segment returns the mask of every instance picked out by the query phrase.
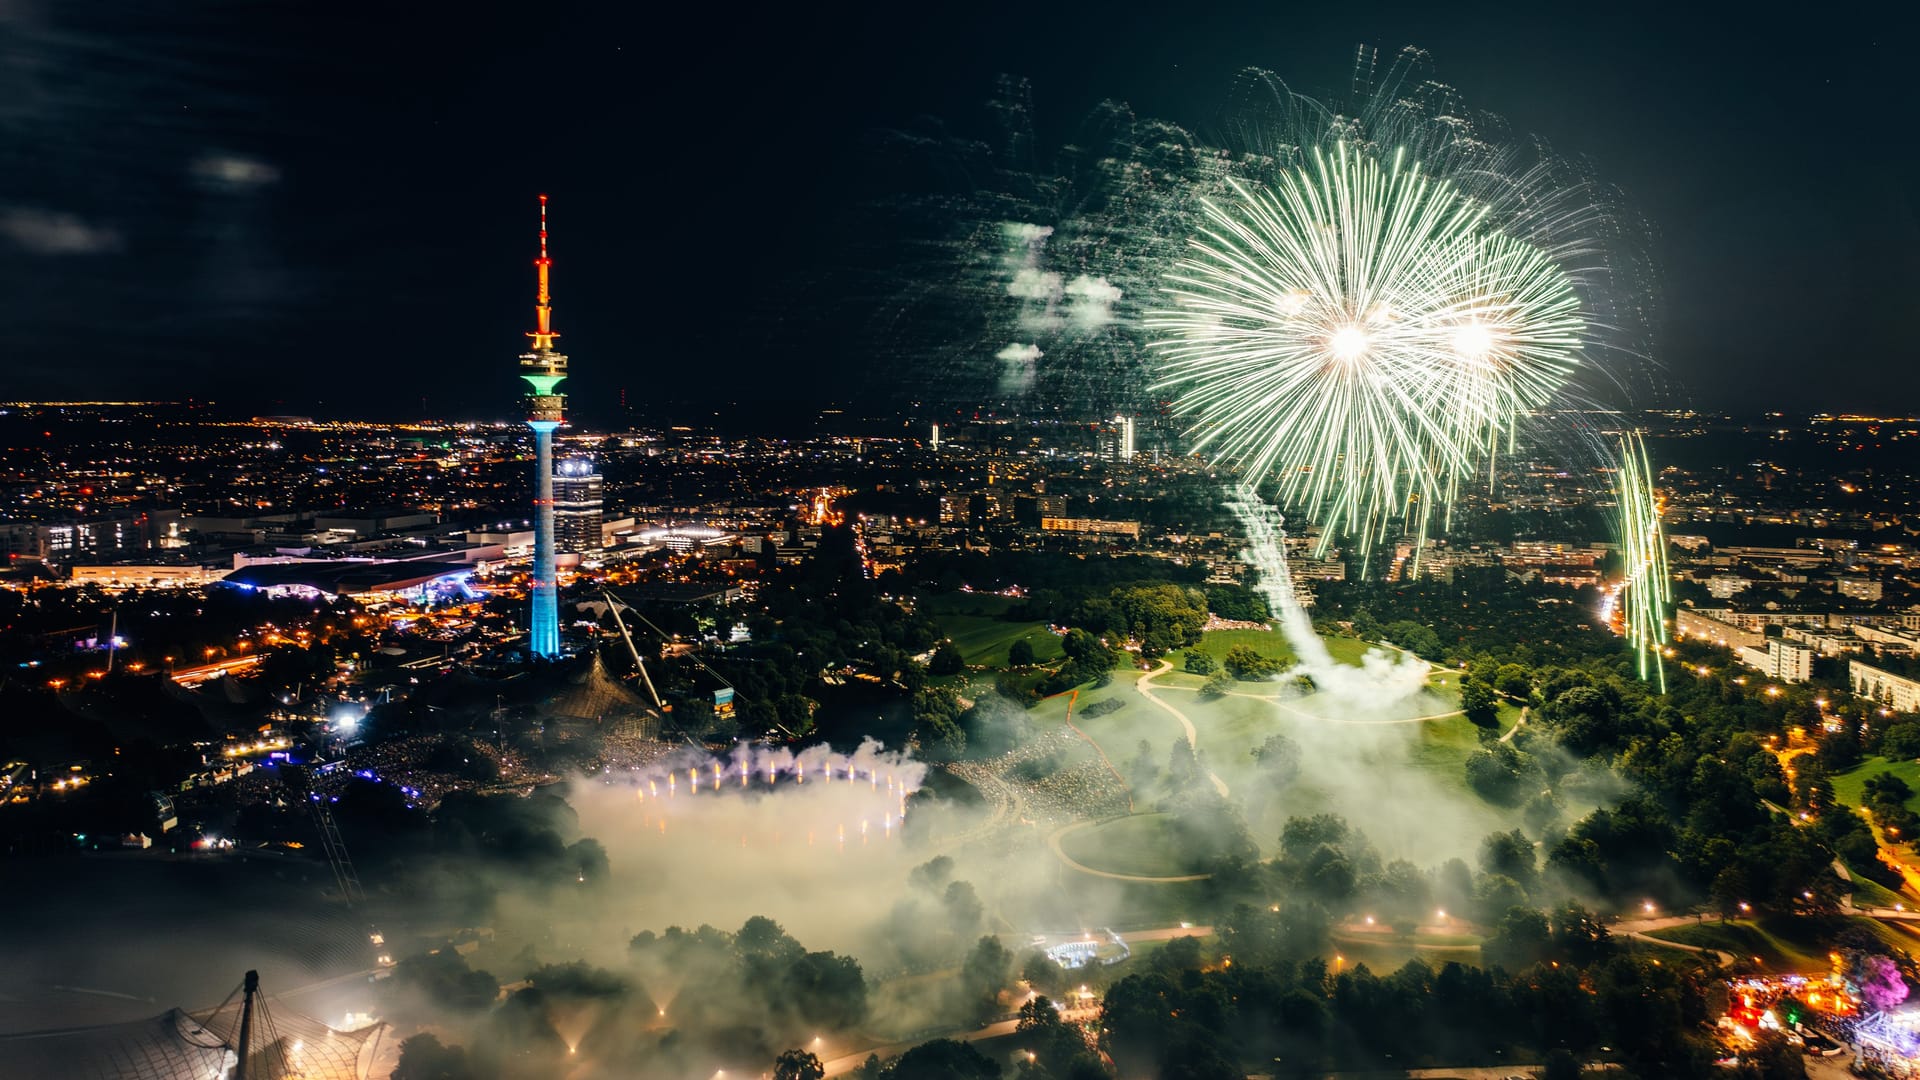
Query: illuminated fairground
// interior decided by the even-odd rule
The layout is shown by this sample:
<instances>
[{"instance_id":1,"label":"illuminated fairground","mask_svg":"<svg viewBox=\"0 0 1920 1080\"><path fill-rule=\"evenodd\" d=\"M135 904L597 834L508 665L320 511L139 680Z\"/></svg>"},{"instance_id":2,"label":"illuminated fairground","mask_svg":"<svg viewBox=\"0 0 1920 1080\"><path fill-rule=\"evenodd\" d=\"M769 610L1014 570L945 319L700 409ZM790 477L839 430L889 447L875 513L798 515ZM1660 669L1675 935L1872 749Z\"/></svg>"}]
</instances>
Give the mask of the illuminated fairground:
<instances>
[{"instance_id":1,"label":"illuminated fairground","mask_svg":"<svg viewBox=\"0 0 1920 1080\"><path fill-rule=\"evenodd\" d=\"M1753 1047L1760 1032L1779 1032L1811 1049L1823 1049L1832 1042L1815 1029L1842 1031L1858 1023L1863 1005L1838 972L1819 976L1790 975L1750 976L1728 982L1728 1009L1718 1026L1737 1051Z\"/></svg>"},{"instance_id":2,"label":"illuminated fairground","mask_svg":"<svg viewBox=\"0 0 1920 1080\"><path fill-rule=\"evenodd\" d=\"M1853 1026L1851 1038L1855 1045L1857 1070L1898 1080L1920 1077L1920 1007L1877 1013Z\"/></svg>"}]
</instances>

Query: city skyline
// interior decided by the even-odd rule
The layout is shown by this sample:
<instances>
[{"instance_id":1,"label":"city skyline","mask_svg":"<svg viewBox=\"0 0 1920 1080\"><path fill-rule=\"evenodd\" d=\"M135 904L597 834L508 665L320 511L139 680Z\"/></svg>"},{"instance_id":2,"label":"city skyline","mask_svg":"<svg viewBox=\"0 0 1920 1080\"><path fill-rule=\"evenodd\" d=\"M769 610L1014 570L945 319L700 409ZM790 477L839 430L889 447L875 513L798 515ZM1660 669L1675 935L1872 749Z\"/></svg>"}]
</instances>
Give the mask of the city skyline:
<instances>
[{"instance_id":1,"label":"city skyline","mask_svg":"<svg viewBox=\"0 0 1920 1080\"><path fill-rule=\"evenodd\" d=\"M485 31L469 54L396 60L436 28L400 20L380 42L344 34L331 50L299 50L303 36L333 29L251 12L219 21L196 8L99 24L64 11L8 14L55 70L79 63L75 42L110 47L138 76L114 79L75 67L77 93L60 107L25 97L0 208L21 352L10 397L74 398L106 376L138 396L222 397L258 408L357 414L363 403L332 374L329 362L371 336L404 358L382 381L423 415L470 415L505 391L471 371L510 327L517 226L505 207L550 190L594 228L568 236L570 339L600 360L577 388L592 407L640 395L755 412L853 397L888 360L852 343L889 315L888 299L859 284L867 207L922 191L918 164L883 149L894 134L936 131L996 144L996 76L1028 81L1036 155L1073 143L1103 98L1209 135L1244 66L1270 67L1305 94L1340 94L1357 44L1426 47L1438 76L1521 135L1538 134L1615 186L1649 222L1658 271L1652 361L1662 382L1630 404L1751 411L1791 396L1812 410L1861 411L1916 388L1899 298L1914 292L1915 210L1898 141L1872 170L1834 173L1821 147L1781 145L1782 132L1821 130L1841 145L1867 145L1898 98L1889 42L1761 23L1735 28L1686 12L1668 35L1637 36L1632 8L1582 32L1608 48L1576 47L1551 20L1492 11L1297 13L1285 27L1254 11L1141 33L1050 13L1031 36L998 33L995 18L862 24L850 33L795 29L814 52L782 49L756 34L726 77L693 54L656 66L637 23L542 20L532 34ZM220 94L201 68L161 72L159 56L180 36L258 78L260 93L243 104ZM491 77L524 48L554 59L538 107ZM675 84L693 88L645 114L645 139L602 139ZM502 161L492 145L546 129L551 146L531 158ZM87 161L140 161L139 171L74 183ZM1871 365L1877 382L1805 378L1809 369ZM95 113L131 109L146 124L93 125ZM1786 50L1798 59L1778 75L1751 58ZM374 266L383 303L360 299ZM1048 34L1097 47L1048 50ZM987 356L1005 343L980 339L967 346ZM1847 198L1821 198L1840 175ZM953 48L925 40L936 25ZM1220 38L1229 17L1246 31Z\"/></svg>"}]
</instances>

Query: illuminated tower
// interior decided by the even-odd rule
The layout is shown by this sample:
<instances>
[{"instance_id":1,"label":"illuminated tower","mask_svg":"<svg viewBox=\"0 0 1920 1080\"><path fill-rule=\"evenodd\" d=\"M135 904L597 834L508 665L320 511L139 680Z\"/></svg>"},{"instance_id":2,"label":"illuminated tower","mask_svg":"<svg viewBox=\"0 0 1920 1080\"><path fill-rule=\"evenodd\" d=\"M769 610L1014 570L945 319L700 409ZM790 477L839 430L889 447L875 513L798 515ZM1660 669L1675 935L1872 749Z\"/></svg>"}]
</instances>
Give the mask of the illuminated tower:
<instances>
[{"instance_id":1,"label":"illuminated tower","mask_svg":"<svg viewBox=\"0 0 1920 1080\"><path fill-rule=\"evenodd\" d=\"M528 423L535 436L537 486L534 561L531 585L531 621L529 653L549 660L560 655L558 618L552 447L552 433L562 423L565 399L556 388L567 376L568 357L554 349L549 286L550 259L547 252L546 194L540 200L539 254L536 261L538 288L535 330L527 335L533 340L532 349L519 357L520 376L530 384Z\"/></svg>"}]
</instances>

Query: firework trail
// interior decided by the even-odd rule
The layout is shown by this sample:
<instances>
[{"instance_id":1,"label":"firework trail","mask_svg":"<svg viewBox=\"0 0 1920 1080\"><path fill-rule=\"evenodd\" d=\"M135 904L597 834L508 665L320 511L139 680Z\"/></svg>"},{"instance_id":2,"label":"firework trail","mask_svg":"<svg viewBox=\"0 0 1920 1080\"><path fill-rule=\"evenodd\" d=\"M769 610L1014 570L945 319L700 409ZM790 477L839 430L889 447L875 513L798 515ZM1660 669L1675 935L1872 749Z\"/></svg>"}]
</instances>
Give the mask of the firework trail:
<instances>
[{"instance_id":1,"label":"firework trail","mask_svg":"<svg viewBox=\"0 0 1920 1080\"><path fill-rule=\"evenodd\" d=\"M1616 599L1628 641L1636 654L1639 678L1655 677L1662 692L1666 691L1663 650L1667 642L1666 617L1672 596L1659 501L1653 486L1653 474L1642 434L1636 430L1621 436L1616 476L1617 526L1621 553L1624 561L1623 581Z\"/></svg>"}]
</instances>

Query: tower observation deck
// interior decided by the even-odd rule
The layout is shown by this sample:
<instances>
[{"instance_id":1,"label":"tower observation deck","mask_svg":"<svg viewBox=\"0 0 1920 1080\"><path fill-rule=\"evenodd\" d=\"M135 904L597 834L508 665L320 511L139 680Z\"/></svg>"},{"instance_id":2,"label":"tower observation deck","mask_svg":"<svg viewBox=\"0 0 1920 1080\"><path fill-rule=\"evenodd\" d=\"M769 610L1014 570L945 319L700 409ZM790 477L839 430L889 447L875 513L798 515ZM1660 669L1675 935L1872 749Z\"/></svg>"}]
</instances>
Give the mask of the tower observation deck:
<instances>
[{"instance_id":1,"label":"tower observation deck","mask_svg":"<svg viewBox=\"0 0 1920 1080\"><path fill-rule=\"evenodd\" d=\"M534 262L537 272L536 330L528 333L533 347L519 357L519 375L529 383L527 423L534 433L536 454L535 539L531 584L530 655L551 660L560 655L557 601L552 435L564 420L565 397L556 388L567 377L568 357L554 348L554 340L559 336L552 328L549 284L551 260L548 253L547 195L540 194L539 254Z\"/></svg>"}]
</instances>

